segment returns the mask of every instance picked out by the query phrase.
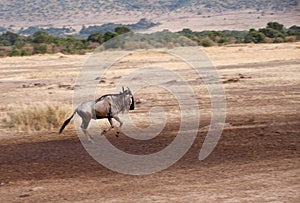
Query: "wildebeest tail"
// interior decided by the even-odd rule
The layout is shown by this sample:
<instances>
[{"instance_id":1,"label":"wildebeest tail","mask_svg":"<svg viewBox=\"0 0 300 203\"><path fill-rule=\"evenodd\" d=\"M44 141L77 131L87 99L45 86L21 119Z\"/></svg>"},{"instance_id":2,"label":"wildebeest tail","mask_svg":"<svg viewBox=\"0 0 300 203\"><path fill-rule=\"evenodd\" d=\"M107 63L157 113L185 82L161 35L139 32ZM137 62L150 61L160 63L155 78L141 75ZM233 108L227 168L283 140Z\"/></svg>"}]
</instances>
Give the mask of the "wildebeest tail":
<instances>
[{"instance_id":1,"label":"wildebeest tail","mask_svg":"<svg viewBox=\"0 0 300 203\"><path fill-rule=\"evenodd\" d=\"M59 133L63 133L62 132L66 126L67 125L68 125L71 120L76 113L77 109L76 109L71 116L71 117L66 120L61 127L59 131Z\"/></svg>"}]
</instances>

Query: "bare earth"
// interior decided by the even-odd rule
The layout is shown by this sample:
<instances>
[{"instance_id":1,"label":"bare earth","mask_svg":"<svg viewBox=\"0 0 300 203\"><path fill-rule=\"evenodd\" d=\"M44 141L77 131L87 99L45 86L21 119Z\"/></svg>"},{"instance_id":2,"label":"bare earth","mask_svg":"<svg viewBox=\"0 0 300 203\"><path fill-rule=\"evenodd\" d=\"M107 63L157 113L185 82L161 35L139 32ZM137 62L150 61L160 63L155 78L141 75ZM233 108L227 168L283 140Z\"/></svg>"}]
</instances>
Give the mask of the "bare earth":
<instances>
[{"instance_id":1,"label":"bare earth","mask_svg":"<svg viewBox=\"0 0 300 203\"><path fill-rule=\"evenodd\" d=\"M0 202L209 202L300 202L300 83L300 43L285 44L241 45L207 48L203 49L217 68L226 93L227 107L226 126L216 147L207 159L199 162L198 157L211 118L210 101L205 85L193 72L183 71L184 76L197 94L201 116L200 127L194 144L182 159L168 169L149 175L138 176L126 175L114 172L97 163L84 149L72 125L68 126L63 135L58 135L57 130L50 132L15 132L0 128ZM58 54L26 57L0 58L0 73L1 117L5 116L7 111L12 111L19 106L38 104L42 102L60 104L71 110L74 85L76 77L89 55L74 56ZM179 122L176 118L178 109L169 92L149 88L147 92L139 91L136 96L142 101L131 114L133 119L140 125L148 122L147 112L152 107L157 105L169 110L171 118L161 135L149 141L139 141L128 138L123 133L117 139L112 131L105 136L118 148L134 154L152 153L160 150L168 145L177 131ZM185 66L166 52L145 52L133 52L114 64L111 73L108 73L99 85L99 96L111 91L123 75L144 64L178 68L184 70Z\"/></svg>"}]
</instances>

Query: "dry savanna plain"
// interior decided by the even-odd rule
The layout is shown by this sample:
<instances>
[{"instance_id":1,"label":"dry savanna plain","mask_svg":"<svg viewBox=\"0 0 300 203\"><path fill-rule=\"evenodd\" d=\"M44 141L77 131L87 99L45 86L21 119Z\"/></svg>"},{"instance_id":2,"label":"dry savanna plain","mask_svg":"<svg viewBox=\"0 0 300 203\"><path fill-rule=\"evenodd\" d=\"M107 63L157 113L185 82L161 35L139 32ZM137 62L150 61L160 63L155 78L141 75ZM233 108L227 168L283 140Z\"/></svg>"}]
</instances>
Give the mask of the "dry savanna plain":
<instances>
[{"instance_id":1,"label":"dry savanna plain","mask_svg":"<svg viewBox=\"0 0 300 203\"><path fill-rule=\"evenodd\" d=\"M24 57L1 58L0 69L1 120L0 141L0 202L296 202L300 202L300 49L300 43L287 43L283 44L249 44L202 48L217 69L226 97L226 123L220 139L212 153L201 162L198 158L200 150L206 136L212 115L212 107L207 85L199 75L178 58L164 50L156 51L148 50L130 51L111 66L110 70L100 75L94 74L97 84L96 97L113 92L125 76L142 67L162 67L176 70L193 90L198 104L194 109L200 112L200 123L194 143L181 159L165 170L147 175L128 175L111 171L94 160L83 147L72 122L62 134L58 134L59 127L72 113L72 101L76 85L76 79L91 54L81 55L39 55ZM163 88L151 86L142 88L134 94L136 98L136 108L128 113L138 127L147 127L152 121L148 115L152 107L159 107L165 110L167 118L165 127L158 136L148 140L136 140L128 137L121 130L120 137L115 137L115 130L110 131L103 137L96 136L95 139L107 139L115 146L125 152L139 155L157 152L168 146L175 137L180 125L180 109L175 95ZM13 115L20 115L40 113L40 122L46 117L52 118L54 114L58 117L58 124L51 126L41 126L38 122L29 127L30 115L27 123L12 123ZM165 81L169 85L180 85L180 80ZM107 126L108 121L98 121L100 128ZM142 76L131 79L141 82ZM43 108L48 108L48 113L43 113Z\"/></svg>"}]
</instances>

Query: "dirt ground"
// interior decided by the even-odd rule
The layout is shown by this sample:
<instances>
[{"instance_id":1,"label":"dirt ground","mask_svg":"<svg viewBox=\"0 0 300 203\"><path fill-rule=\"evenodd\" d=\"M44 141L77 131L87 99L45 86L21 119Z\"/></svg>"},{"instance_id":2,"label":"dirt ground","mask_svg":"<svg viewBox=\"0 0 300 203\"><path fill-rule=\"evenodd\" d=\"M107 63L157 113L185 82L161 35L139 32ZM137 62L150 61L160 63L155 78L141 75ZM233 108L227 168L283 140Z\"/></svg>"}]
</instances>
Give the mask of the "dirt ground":
<instances>
[{"instance_id":1,"label":"dirt ground","mask_svg":"<svg viewBox=\"0 0 300 203\"><path fill-rule=\"evenodd\" d=\"M181 68L184 76L197 94L201 120L196 140L190 149L177 163L162 171L148 175L137 176L121 174L110 170L99 164L85 151L72 125L68 126L63 134L59 135L56 130L45 132L17 132L4 129L0 129L0 202L296 202L300 202L300 95L300 43L289 43L285 44L241 45L219 47L212 47L203 49L218 70L226 95L227 106L226 113L226 126L214 151L204 161L199 161L198 156L207 132L206 126L210 124L211 112L210 99L204 83L192 72L184 71L186 67L179 61L173 58L166 52L134 52L114 64L111 72L100 80L99 86L103 94L111 91L124 73L128 73L142 64ZM56 55L1 58L0 69L1 117L19 106L44 103L64 105L71 110L75 79L89 55ZM172 100L172 96L169 92L149 88L146 92L140 91L136 96L141 100L135 111L129 112L138 124L150 122L147 116L150 108L156 105L161 106L168 111L171 118L160 135L152 140L144 141L133 140L122 134L117 139L112 132L107 134L106 138L119 149L135 154L144 154L157 152L169 144L178 129L178 104Z\"/></svg>"}]
</instances>

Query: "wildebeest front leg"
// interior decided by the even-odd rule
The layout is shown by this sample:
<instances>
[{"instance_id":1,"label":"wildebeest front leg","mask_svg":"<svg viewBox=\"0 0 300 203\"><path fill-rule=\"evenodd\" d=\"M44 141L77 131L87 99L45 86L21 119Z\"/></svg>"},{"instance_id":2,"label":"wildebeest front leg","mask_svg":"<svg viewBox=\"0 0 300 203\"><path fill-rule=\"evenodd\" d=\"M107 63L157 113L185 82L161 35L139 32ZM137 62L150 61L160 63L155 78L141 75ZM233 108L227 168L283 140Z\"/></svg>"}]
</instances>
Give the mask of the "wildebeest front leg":
<instances>
[{"instance_id":1,"label":"wildebeest front leg","mask_svg":"<svg viewBox=\"0 0 300 203\"><path fill-rule=\"evenodd\" d=\"M123 123L117 115L116 114L113 118L117 121L119 122L120 126L119 127L121 128L123 124Z\"/></svg>"},{"instance_id":2,"label":"wildebeest front leg","mask_svg":"<svg viewBox=\"0 0 300 203\"><path fill-rule=\"evenodd\" d=\"M106 129L108 130L103 130L101 133L101 135L103 135L107 132L111 130L113 127L114 129L114 127L113 123L112 118L108 118L108 120L110 124L110 128Z\"/></svg>"},{"instance_id":3,"label":"wildebeest front leg","mask_svg":"<svg viewBox=\"0 0 300 203\"><path fill-rule=\"evenodd\" d=\"M112 118L108 118L109 122L111 126L109 129L105 130L100 134L103 135L107 132L111 130L113 127L114 129L114 127L113 123ZM120 127L119 125L120 128L123 124L123 123L119 118L118 116L114 116L113 118L120 123ZM117 130L116 135L117 138L119 135L119 130Z\"/></svg>"},{"instance_id":4,"label":"wildebeest front leg","mask_svg":"<svg viewBox=\"0 0 300 203\"><path fill-rule=\"evenodd\" d=\"M121 128L123 124L123 123L117 115L116 114L113 118L117 121L118 121L120 125L119 124L119 128ZM118 129L117 131L116 134L117 132L116 137L119 137L119 133L120 133Z\"/></svg>"}]
</instances>

